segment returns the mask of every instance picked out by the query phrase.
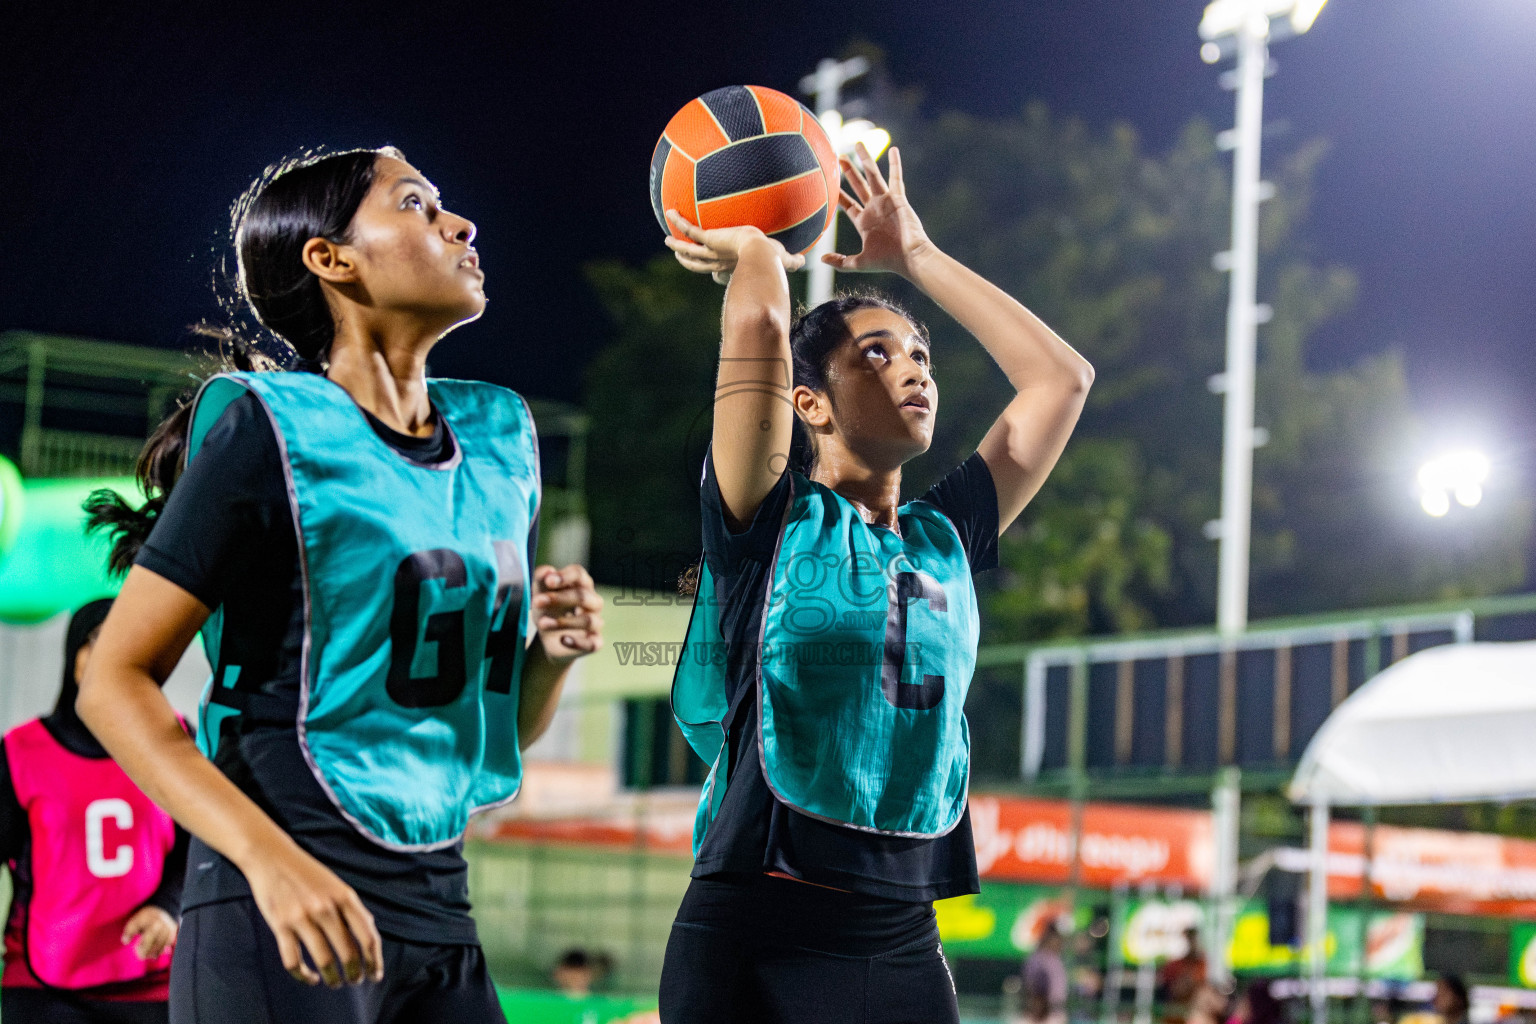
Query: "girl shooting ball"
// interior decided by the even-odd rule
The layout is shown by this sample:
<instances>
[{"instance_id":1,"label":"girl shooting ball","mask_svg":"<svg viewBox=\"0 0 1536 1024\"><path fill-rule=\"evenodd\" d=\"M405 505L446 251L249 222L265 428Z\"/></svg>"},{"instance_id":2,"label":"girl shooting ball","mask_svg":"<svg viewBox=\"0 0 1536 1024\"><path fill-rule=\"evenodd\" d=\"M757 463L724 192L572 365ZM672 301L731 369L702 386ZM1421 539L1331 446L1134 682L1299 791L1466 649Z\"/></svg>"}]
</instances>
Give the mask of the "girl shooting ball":
<instances>
[{"instance_id":1,"label":"girl shooting ball","mask_svg":"<svg viewBox=\"0 0 1536 1024\"><path fill-rule=\"evenodd\" d=\"M900 501L902 465L930 446L940 398L926 331L895 304L870 296L843 296L791 318L787 275L804 261L752 226L701 230L670 210L668 244L685 268L728 280L711 446L702 489L704 553L694 614L673 691L674 710L690 741L712 768L698 813L694 875L671 933L660 992L665 1024L744 1021L957 1021L955 994L939 945L932 900L980 891L966 802L970 745L962 707L975 663L979 626L972 576L995 566L997 539L1041 487L1073 431L1094 375L1091 366L1025 307L941 251L927 236L905 193L900 153L891 149L889 182L863 147L840 163L849 188L839 200L863 240L859 254L823 257L839 271L899 273L956 319L997 361L1016 393L971 457L916 501Z\"/></svg>"}]
</instances>

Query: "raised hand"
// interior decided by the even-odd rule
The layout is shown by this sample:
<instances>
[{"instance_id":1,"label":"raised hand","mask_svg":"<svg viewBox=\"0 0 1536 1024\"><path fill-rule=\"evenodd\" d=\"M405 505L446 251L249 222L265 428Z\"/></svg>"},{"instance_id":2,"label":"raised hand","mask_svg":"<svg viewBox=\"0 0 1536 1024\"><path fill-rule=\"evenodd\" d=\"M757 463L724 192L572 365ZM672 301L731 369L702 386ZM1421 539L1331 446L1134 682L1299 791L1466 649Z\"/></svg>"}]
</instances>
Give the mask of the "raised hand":
<instances>
[{"instance_id":1,"label":"raised hand","mask_svg":"<svg viewBox=\"0 0 1536 1024\"><path fill-rule=\"evenodd\" d=\"M550 566L539 566L534 571L534 595L532 600L536 627L546 656L552 663L563 664L596 651L601 645L603 599L597 592L588 571L577 563L558 570Z\"/></svg>"},{"instance_id":2,"label":"raised hand","mask_svg":"<svg viewBox=\"0 0 1536 1024\"><path fill-rule=\"evenodd\" d=\"M669 234L664 242L674 253L679 263L691 271L711 274L718 283L724 284L734 270L742 249L750 240L760 238L767 240L777 249L779 260L787 271L797 270L804 266L805 256L788 253L777 240L769 239L757 227L747 226L730 228L702 229L688 221L674 210L668 210L665 215L669 223L687 238L681 239Z\"/></svg>"},{"instance_id":3,"label":"raised hand","mask_svg":"<svg viewBox=\"0 0 1536 1024\"><path fill-rule=\"evenodd\" d=\"M823 261L841 271L860 272L886 271L909 277L913 261L933 247L906 195L900 153L894 146L889 151L890 178L888 182L867 149L859 142L853 158L840 157L840 165L853 195L839 191L839 203L858 231L863 244L860 253L849 255L832 253L823 256Z\"/></svg>"}]
</instances>

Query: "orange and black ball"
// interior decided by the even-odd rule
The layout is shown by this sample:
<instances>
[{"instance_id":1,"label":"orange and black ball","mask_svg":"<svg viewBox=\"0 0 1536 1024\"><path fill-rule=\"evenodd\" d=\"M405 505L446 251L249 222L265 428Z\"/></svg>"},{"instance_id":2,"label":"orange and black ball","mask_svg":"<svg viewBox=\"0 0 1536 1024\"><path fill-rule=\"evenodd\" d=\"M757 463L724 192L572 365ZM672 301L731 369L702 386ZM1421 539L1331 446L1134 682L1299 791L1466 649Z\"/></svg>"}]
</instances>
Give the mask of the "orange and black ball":
<instances>
[{"instance_id":1,"label":"orange and black ball","mask_svg":"<svg viewBox=\"0 0 1536 1024\"><path fill-rule=\"evenodd\" d=\"M663 213L672 208L692 223L706 229L752 225L779 241L791 254L809 251L836 216L840 173L831 141L813 113L793 98L770 88L748 85L716 89L688 103L669 121L654 151L650 172L650 193L653 210L664 231L672 233Z\"/></svg>"}]
</instances>

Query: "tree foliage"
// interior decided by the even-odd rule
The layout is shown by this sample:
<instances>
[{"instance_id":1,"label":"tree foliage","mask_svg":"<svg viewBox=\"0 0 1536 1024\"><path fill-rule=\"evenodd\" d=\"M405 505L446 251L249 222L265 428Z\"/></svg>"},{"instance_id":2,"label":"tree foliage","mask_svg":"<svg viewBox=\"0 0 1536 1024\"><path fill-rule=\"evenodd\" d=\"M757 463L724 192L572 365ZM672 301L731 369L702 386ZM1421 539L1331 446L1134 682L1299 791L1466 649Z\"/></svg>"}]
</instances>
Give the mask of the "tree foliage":
<instances>
[{"instance_id":1,"label":"tree foliage","mask_svg":"<svg viewBox=\"0 0 1536 1024\"><path fill-rule=\"evenodd\" d=\"M1202 530L1219 512L1222 404L1208 383L1223 367L1227 283L1211 256L1227 246L1230 176L1210 126L1193 121L1165 153L1148 153L1127 125L1099 131L1033 104L1016 117L988 121L953 112L926 117L913 102L890 101L881 116L900 140L912 202L938 245L1023 301L1095 363L1097 380L1079 430L1045 488L1001 542L1001 567L982 585L987 639L1014 640L1209 622L1214 614L1216 548ZM1271 438L1254 459L1253 617L1492 592L1520 586L1532 516L1528 505L1487 509L1476 535L1450 546L1414 508L1408 459L1418 429L1399 355L1387 352L1341 370L1319 371L1308 364L1307 342L1317 327L1349 306L1357 284L1349 271L1308 261L1303 235L1314 172L1327 147L1314 141L1270 160L1277 193L1262 213L1260 295L1274 315L1260 331L1258 421ZM698 551L697 490L718 341L719 289L660 256L639 269L608 262L590 268L590 280L614 319L616 339L589 368L587 404L592 418L594 564L601 579L664 586ZM982 348L947 316L898 280L839 281L874 286L903 298L931 327L940 397L938 428L932 450L907 468L906 491L914 494L969 453L1009 398L1007 384ZM845 222L841 240L857 244Z\"/></svg>"}]
</instances>

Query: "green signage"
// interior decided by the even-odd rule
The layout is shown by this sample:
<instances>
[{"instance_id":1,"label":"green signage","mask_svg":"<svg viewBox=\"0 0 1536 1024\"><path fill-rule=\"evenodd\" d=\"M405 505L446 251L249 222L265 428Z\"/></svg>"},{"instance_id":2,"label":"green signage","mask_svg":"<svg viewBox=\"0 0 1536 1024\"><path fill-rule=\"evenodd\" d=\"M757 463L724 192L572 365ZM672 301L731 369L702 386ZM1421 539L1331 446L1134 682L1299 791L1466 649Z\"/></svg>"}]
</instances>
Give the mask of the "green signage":
<instances>
[{"instance_id":1,"label":"green signage","mask_svg":"<svg viewBox=\"0 0 1536 1024\"><path fill-rule=\"evenodd\" d=\"M1536 988L1536 923L1521 922L1513 925L1510 938L1510 961L1509 976L1512 984L1527 988Z\"/></svg>"},{"instance_id":2,"label":"green signage","mask_svg":"<svg viewBox=\"0 0 1536 1024\"><path fill-rule=\"evenodd\" d=\"M1058 888L983 882L981 894L937 902L935 907L944 948L954 956L1000 959L1016 959L1032 950L1045 924L1067 913L1065 894ZM1413 981L1423 975L1424 916L1383 910L1364 913L1353 907L1329 908L1327 940L1327 972L1334 977L1350 976ZM1121 926L1117 928L1122 962L1132 966L1179 957L1185 952L1185 933L1191 928L1205 929L1205 905L1199 900L1145 900L1132 897L1123 903ZM1263 902L1250 901L1237 913L1229 953L1233 969L1250 974L1295 975L1309 961L1306 947L1270 946L1268 916ZM1521 982L1536 988L1536 924L1523 931L1530 951L1529 981ZM1087 925L1091 912L1086 900L1080 900L1075 916L1078 927ZM1091 902L1100 902L1104 894L1094 893Z\"/></svg>"},{"instance_id":3,"label":"green signage","mask_svg":"<svg viewBox=\"0 0 1536 1024\"><path fill-rule=\"evenodd\" d=\"M1059 919L1068 910L1062 889L982 881L982 893L938 901L935 906L941 938L948 955L997 959L1014 959L1033 950L1045 923ZM1088 907L1079 907L1076 917L1081 925L1086 925L1090 911Z\"/></svg>"}]
</instances>

